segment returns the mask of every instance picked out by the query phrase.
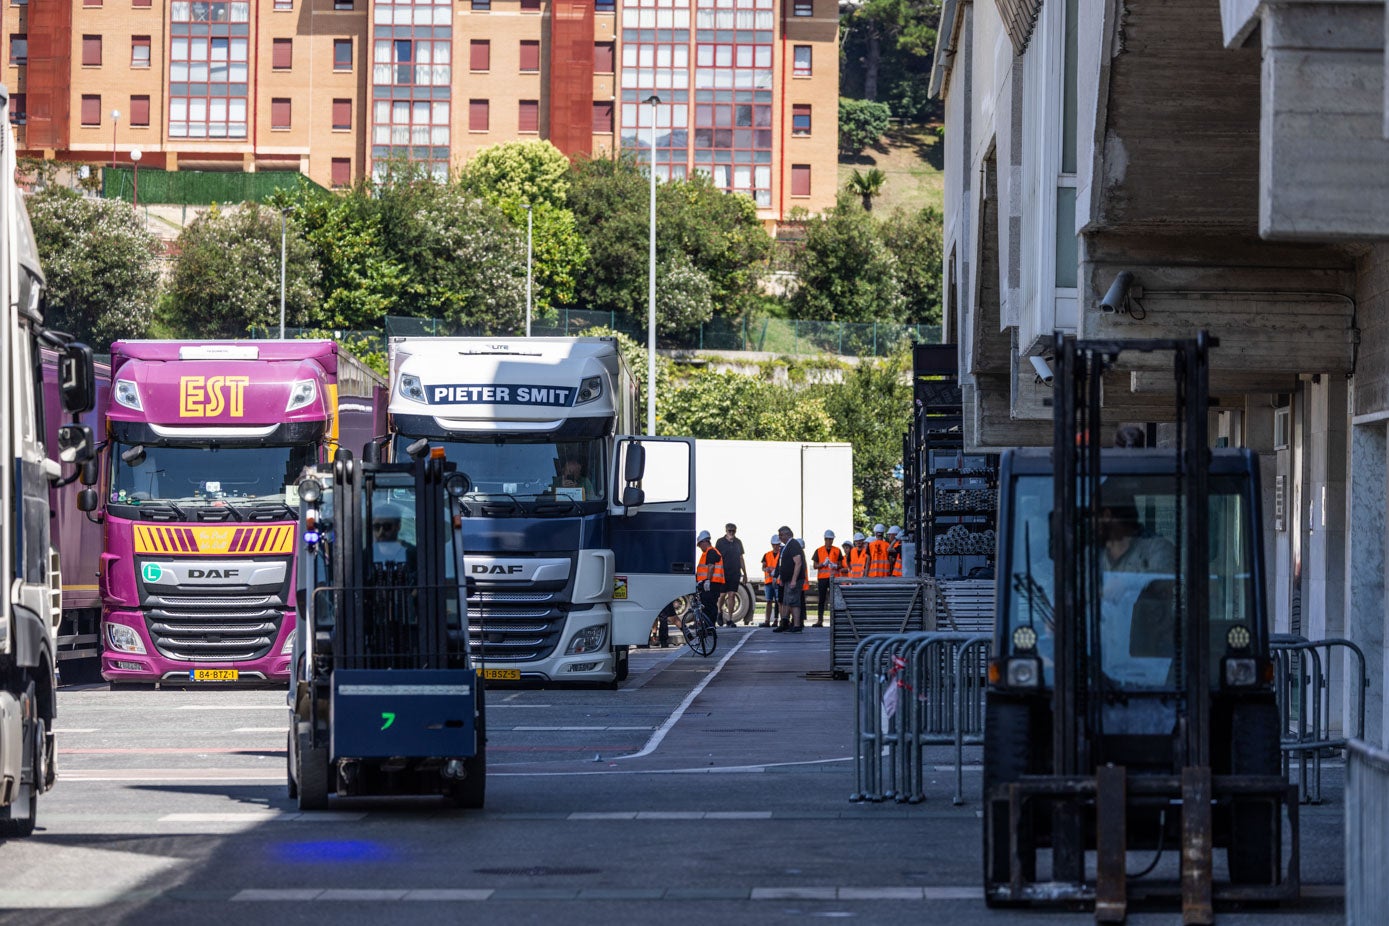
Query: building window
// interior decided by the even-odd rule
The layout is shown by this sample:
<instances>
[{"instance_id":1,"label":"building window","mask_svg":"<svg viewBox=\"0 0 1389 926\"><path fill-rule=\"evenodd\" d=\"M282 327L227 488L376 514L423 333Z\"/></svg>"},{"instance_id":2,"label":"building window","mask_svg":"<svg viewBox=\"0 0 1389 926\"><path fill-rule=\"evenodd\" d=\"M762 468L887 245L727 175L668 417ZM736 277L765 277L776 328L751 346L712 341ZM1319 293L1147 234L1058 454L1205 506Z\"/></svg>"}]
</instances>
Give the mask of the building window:
<instances>
[{"instance_id":1,"label":"building window","mask_svg":"<svg viewBox=\"0 0 1389 926\"><path fill-rule=\"evenodd\" d=\"M102 63L102 35L82 35L82 66L87 67L99 67Z\"/></svg>"},{"instance_id":2,"label":"building window","mask_svg":"<svg viewBox=\"0 0 1389 926\"><path fill-rule=\"evenodd\" d=\"M538 132L540 120L539 111L539 102L534 100L520 100L519 104L518 117L518 132L531 133Z\"/></svg>"},{"instance_id":3,"label":"building window","mask_svg":"<svg viewBox=\"0 0 1389 926\"><path fill-rule=\"evenodd\" d=\"M10 99L11 103L10 108L10 120L12 124L23 125L27 123L26 93L16 93L11 95Z\"/></svg>"},{"instance_id":4,"label":"building window","mask_svg":"<svg viewBox=\"0 0 1389 926\"><path fill-rule=\"evenodd\" d=\"M245 139L248 133L249 35L250 4L237 0L200 0L194 3L175 0L168 4L172 37L167 45L168 67L167 135L174 139Z\"/></svg>"},{"instance_id":5,"label":"building window","mask_svg":"<svg viewBox=\"0 0 1389 926\"><path fill-rule=\"evenodd\" d=\"M614 73L615 54L613 42L595 42L594 47L594 69L595 73L609 74Z\"/></svg>"},{"instance_id":6,"label":"building window","mask_svg":"<svg viewBox=\"0 0 1389 926\"><path fill-rule=\"evenodd\" d=\"M611 134L614 130L613 122L614 112L614 103L610 101L601 101L593 103L593 118L592 131L596 134Z\"/></svg>"},{"instance_id":7,"label":"building window","mask_svg":"<svg viewBox=\"0 0 1389 926\"><path fill-rule=\"evenodd\" d=\"M350 99L334 99L332 106L332 129L337 130L350 130L352 126L352 103Z\"/></svg>"},{"instance_id":8,"label":"building window","mask_svg":"<svg viewBox=\"0 0 1389 926\"><path fill-rule=\"evenodd\" d=\"M488 71L490 67L490 40L470 40L470 71Z\"/></svg>"},{"instance_id":9,"label":"building window","mask_svg":"<svg viewBox=\"0 0 1389 926\"><path fill-rule=\"evenodd\" d=\"M806 45L795 45L793 49L793 77L812 77L812 46Z\"/></svg>"},{"instance_id":10,"label":"building window","mask_svg":"<svg viewBox=\"0 0 1389 926\"><path fill-rule=\"evenodd\" d=\"M101 122L101 112L102 108L100 95L85 95L81 96L81 125L86 126L99 126Z\"/></svg>"},{"instance_id":11,"label":"building window","mask_svg":"<svg viewBox=\"0 0 1389 926\"><path fill-rule=\"evenodd\" d=\"M615 12L615 0L595 0L595 12L606 13L610 13Z\"/></svg>"},{"instance_id":12,"label":"building window","mask_svg":"<svg viewBox=\"0 0 1389 926\"><path fill-rule=\"evenodd\" d=\"M151 48L149 36L132 36L131 57L131 68L149 68L151 64Z\"/></svg>"},{"instance_id":13,"label":"building window","mask_svg":"<svg viewBox=\"0 0 1389 926\"><path fill-rule=\"evenodd\" d=\"M473 132L485 132L489 130L489 100L470 99L469 104L469 118L468 131Z\"/></svg>"},{"instance_id":14,"label":"building window","mask_svg":"<svg viewBox=\"0 0 1389 926\"><path fill-rule=\"evenodd\" d=\"M811 104L794 104L792 108L792 136L807 136L811 134Z\"/></svg>"},{"instance_id":15,"label":"building window","mask_svg":"<svg viewBox=\"0 0 1389 926\"><path fill-rule=\"evenodd\" d=\"M520 8L522 11L537 12L541 11L541 0L520 0Z\"/></svg>"},{"instance_id":16,"label":"building window","mask_svg":"<svg viewBox=\"0 0 1389 926\"><path fill-rule=\"evenodd\" d=\"M23 65L27 63L27 33L10 34L9 39L9 63L16 65Z\"/></svg>"},{"instance_id":17,"label":"building window","mask_svg":"<svg viewBox=\"0 0 1389 926\"><path fill-rule=\"evenodd\" d=\"M331 186L336 187L348 187L351 183L351 158L332 158L331 163Z\"/></svg>"},{"instance_id":18,"label":"building window","mask_svg":"<svg viewBox=\"0 0 1389 926\"><path fill-rule=\"evenodd\" d=\"M470 8L473 12L490 11L491 7L491 0L471 0Z\"/></svg>"},{"instance_id":19,"label":"building window","mask_svg":"<svg viewBox=\"0 0 1389 926\"><path fill-rule=\"evenodd\" d=\"M131 95L130 100L130 122L131 126L146 127L150 126L150 97L146 95Z\"/></svg>"},{"instance_id":20,"label":"building window","mask_svg":"<svg viewBox=\"0 0 1389 926\"><path fill-rule=\"evenodd\" d=\"M338 71L351 71L353 62L352 39L335 39L333 43L333 70Z\"/></svg>"},{"instance_id":21,"label":"building window","mask_svg":"<svg viewBox=\"0 0 1389 926\"><path fill-rule=\"evenodd\" d=\"M519 69L523 72L538 72L540 68L540 43L535 40L523 40L520 42L519 57L520 64Z\"/></svg>"},{"instance_id":22,"label":"building window","mask_svg":"<svg viewBox=\"0 0 1389 926\"><path fill-rule=\"evenodd\" d=\"M293 0L274 0L273 9L277 11L291 11L293 8Z\"/></svg>"},{"instance_id":23,"label":"building window","mask_svg":"<svg viewBox=\"0 0 1389 926\"><path fill-rule=\"evenodd\" d=\"M273 40L272 49L272 69L283 70L292 68L293 48L292 38L278 38Z\"/></svg>"},{"instance_id":24,"label":"building window","mask_svg":"<svg viewBox=\"0 0 1389 926\"><path fill-rule=\"evenodd\" d=\"M137 8L152 8L152 0L132 0L132 7Z\"/></svg>"},{"instance_id":25,"label":"building window","mask_svg":"<svg viewBox=\"0 0 1389 926\"><path fill-rule=\"evenodd\" d=\"M813 0L793 0L793 14L798 17L806 17L813 16Z\"/></svg>"},{"instance_id":26,"label":"building window","mask_svg":"<svg viewBox=\"0 0 1389 926\"><path fill-rule=\"evenodd\" d=\"M355 7L354 0L334 0L334 10L341 11L352 11Z\"/></svg>"},{"instance_id":27,"label":"building window","mask_svg":"<svg viewBox=\"0 0 1389 926\"><path fill-rule=\"evenodd\" d=\"M91 8L92 7L102 7L102 0L84 0L83 5L85 7Z\"/></svg>"},{"instance_id":28,"label":"building window","mask_svg":"<svg viewBox=\"0 0 1389 926\"><path fill-rule=\"evenodd\" d=\"M291 100L287 98L272 98L271 103L271 130L287 130L291 128Z\"/></svg>"},{"instance_id":29,"label":"building window","mask_svg":"<svg viewBox=\"0 0 1389 926\"><path fill-rule=\"evenodd\" d=\"M809 196L811 189L811 166L804 164L793 164L791 168L791 196Z\"/></svg>"}]
</instances>

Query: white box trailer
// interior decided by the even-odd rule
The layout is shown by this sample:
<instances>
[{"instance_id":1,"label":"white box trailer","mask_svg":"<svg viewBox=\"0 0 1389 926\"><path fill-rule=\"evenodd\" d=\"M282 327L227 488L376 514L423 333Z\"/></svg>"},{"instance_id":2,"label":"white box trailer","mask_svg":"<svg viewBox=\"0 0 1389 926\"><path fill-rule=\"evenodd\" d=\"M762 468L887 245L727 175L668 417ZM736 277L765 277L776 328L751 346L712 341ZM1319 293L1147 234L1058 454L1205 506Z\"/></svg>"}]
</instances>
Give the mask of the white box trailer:
<instances>
[{"instance_id":1,"label":"white box trailer","mask_svg":"<svg viewBox=\"0 0 1389 926\"><path fill-rule=\"evenodd\" d=\"M699 440L695 443L696 469L697 529L708 530L716 540L723 535L725 523L735 523L746 552L747 578L753 586L761 586L761 555L770 549L770 538L782 524L790 527L796 536L803 539L809 551L822 544L825 529L834 530L837 545L853 537L853 451L850 443L828 443L716 440Z\"/></svg>"}]
</instances>

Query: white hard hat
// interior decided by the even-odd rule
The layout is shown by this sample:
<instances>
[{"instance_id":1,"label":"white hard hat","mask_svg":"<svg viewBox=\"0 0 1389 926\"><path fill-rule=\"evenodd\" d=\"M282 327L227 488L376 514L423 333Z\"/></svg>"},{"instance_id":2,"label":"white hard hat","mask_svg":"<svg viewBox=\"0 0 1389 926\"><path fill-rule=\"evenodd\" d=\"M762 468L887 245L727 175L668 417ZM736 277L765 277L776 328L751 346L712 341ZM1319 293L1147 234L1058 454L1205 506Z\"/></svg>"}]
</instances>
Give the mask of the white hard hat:
<instances>
[{"instance_id":1,"label":"white hard hat","mask_svg":"<svg viewBox=\"0 0 1389 926\"><path fill-rule=\"evenodd\" d=\"M879 534L884 533L885 527L882 523L878 523L874 525L873 531L875 534Z\"/></svg>"},{"instance_id":2,"label":"white hard hat","mask_svg":"<svg viewBox=\"0 0 1389 926\"><path fill-rule=\"evenodd\" d=\"M865 540L865 535L860 532L855 532L853 537L854 541L861 541Z\"/></svg>"},{"instance_id":3,"label":"white hard hat","mask_svg":"<svg viewBox=\"0 0 1389 926\"><path fill-rule=\"evenodd\" d=\"M831 539L835 537L835 533L831 530L826 530L824 533L824 538Z\"/></svg>"},{"instance_id":4,"label":"white hard hat","mask_svg":"<svg viewBox=\"0 0 1389 926\"><path fill-rule=\"evenodd\" d=\"M773 534L770 539L770 542L774 545L781 545L781 540L778 534Z\"/></svg>"},{"instance_id":5,"label":"white hard hat","mask_svg":"<svg viewBox=\"0 0 1389 926\"><path fill-rule=\"evenodd\" d=\"M710 540L711 536L707 530L701 530L697 536L697 543Z\"/></svg>"},{"instance_id":6,"label":"white hard hat","mask_svg":"<svg viewBox=\"0 0 1389 926\"><path fill-rule=\"evenodd\" d=\"M901 527L894 525L888 528L887 533L892 534L897 534L901 533Z\"/></svg>"}]
</instances>

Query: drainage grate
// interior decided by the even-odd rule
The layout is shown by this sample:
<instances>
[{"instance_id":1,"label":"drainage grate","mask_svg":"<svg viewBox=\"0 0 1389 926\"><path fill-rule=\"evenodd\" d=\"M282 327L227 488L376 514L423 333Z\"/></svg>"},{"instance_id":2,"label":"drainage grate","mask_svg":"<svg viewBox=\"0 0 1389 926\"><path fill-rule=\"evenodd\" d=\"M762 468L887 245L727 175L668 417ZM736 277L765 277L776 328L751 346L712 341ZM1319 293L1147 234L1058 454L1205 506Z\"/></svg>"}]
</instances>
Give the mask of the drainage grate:
<instances>
[{"instance_id":1,"label":"drainage grate","mask_svg":"<svg viewBox=\"0 0 1389 926\"><path fill-rule=\"evenodd\" d=\"M565 868L567 867L533 866L532 867L496 868L476 869L475 873L487 875L514 875L535 877L546 876L589 875L602 873L600 869L579 867Z\"/></svg>"}]
</instances>

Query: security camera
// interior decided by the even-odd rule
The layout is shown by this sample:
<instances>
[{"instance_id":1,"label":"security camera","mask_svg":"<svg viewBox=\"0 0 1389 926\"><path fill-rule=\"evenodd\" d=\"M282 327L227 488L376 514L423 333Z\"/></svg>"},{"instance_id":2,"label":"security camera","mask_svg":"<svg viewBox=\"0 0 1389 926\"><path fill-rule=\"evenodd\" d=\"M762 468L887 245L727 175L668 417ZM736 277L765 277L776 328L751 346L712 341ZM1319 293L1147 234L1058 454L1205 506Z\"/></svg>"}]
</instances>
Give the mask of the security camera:
<instances>
[{"instance_id":1,"label":"security camera","mask_svg":"<svg viewBox=\"0 0 1389 926\"><path fill-rule=\"evenodd\" d=\"M1116 276L1100 302L1099 307L1102 312L1107 313L1126 312L1128 308L1128 301L1133 281L1133 274L1128 271L1121 271Z\"/></svg>"},{"instance_id":2,"label":"security camera","mask_svg":"<svg viewBox=\"0 0 1389 926\"><path fill-rule=\"evenodd\" d=\"M1054 374L1049 364L1045 358L1041 356L1031 356L1029 359L1034 369L1037 381L1042 385L1051 386L1054 381Z\"/></svg>"}]
</instances>

